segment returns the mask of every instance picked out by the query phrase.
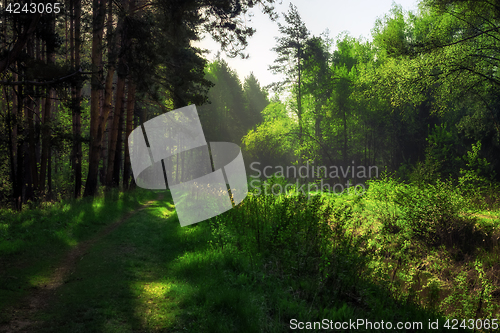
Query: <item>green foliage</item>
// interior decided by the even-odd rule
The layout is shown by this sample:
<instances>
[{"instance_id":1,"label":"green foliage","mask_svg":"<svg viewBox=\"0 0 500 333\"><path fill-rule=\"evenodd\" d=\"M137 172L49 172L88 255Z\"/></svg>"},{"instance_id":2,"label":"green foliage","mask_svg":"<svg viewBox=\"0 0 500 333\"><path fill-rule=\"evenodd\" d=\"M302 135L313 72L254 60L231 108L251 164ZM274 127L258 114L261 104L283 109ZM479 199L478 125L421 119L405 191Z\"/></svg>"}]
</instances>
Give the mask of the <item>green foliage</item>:
<instances>
[{"instance_id":1,"label":"green foliage","mask_svg":"<svg viewBox=\"0 0 500 333\"><path fill-rule=\"evenodd\" d=\"M395 315L396 304L384 301L386 296L385 292L369 284L364 278L368 273L367 265L371 257L366 252L361 253L361 247L367 242L369 233L360 237L360 232L363 228L361 223L353 221L363 197L357 195L334 197L318 195L308 197L300 193L290 193L286 195L264 195L262 190L260 195L253 193L234 209L211 220L212 235L217 248L222 251L243 254L258 269L259 262L263 270L278 285L283 285L294 292L304 305L299 306L283 299L272 305L281 310L283 320L290 318L305 318L329 315L332 320L377 316L381 318L391 318L413 314L413 319L418 316L418 310L413 309L405 315L399 312ZM280 183L283 179L274 178L261 185L266 186ZM371 308L370 314L364 313L359 307L361 303Z\"/></svg>"},{"instance_id":2,"label":"green foliage","mask_svg":"<svg viewBox=\"0 0 500 333\"><path fill-rule=\"evenodd\" d=\"M244 3L229 10L226 1L205 7L208 20L202 22L198 3L159 1L160 11L132 24L131 36L138 42L128 51L140 91L148 91L151 99L162 96L170 109L188 101L203 103L203 92L210 80L214 85L207 94L212 103L199 108L207 140L242 142L246 162L259 160L263 165L351 165L383 165L411 182L406 183L385 174L380 179L368 181L368 191L361 196L353 194L300 193L293 185L286 193L274 194L276 188L284 189L289 182L281 176L256 181L247 198L233 209L204 223L180 229L173 213L167 212L167 221L159 221L157 214L127 230L126 239L145 252L133 255L127 274L142 279L135 286L121 285L121 290L134 290L134 299L142 295L143 281L154 281L170 290L154 298L161 306L139 304L141 324L131 324L132 330L283 331L290 319L328 318L332 320L363 318L399 320L445 316L459 318L498 318L498 219L498 211L478 211L499 204L500 186L494 183L500 167L498 52L498 12L491 1L424 0L416 13L406 12L397 5L373 27L373 43L342 34L331 40L326 34L310 37L297 9L291 4L275 48L278 58L270 69L286 78L273 86L287 96L270 102L253 73L241 84L235 71L220 58L207 65L201 51L191 46L196 26L205 23L225 46L234 45L233 55L238 54L253 30L242 28L232 15L244 12L255 3ZM137 204L131 197L118 200L54 204L49 210L33 209L16 214L4 210L0 215L0 255L7 259L50 244L71 245L93 233L101 223ZM73 186L69 161L71 119L68 110L61 108L53 120L52 143L55 170L52 177L56 201L63 198ZM12 126L6 118L0 124L1 137L0 154L7 157ZM12 187L8 182L10 169L6 166L0 169L0 201ZM180 19L187 25L176 30L175 38L158 44L154 36L176 27ZM115 308L101 302L96 311L104 323ZM3 276L1 281L13 290L17 285ZM4 110L13 107L4 97L0 97ZM176 322L161 316L166 314L179 314ZM471 139L477 143L461 158ZM84 107L84 133L89 125ZM160 78L164 87L160 89L153 77ZM141 266L146 256L149 271ZM31 208L43 205L32 201ZM98 288L85 286L97 294ZM17 139L25 139L20 130ZM115 261L113 267L123 268Z\"/></svg>"},{"instance_id":3,"label":"green foliage","mask_svg":"<svg viewBox=\"0 0 500 333\"><path fill-rule=\"evenodd\" d=\"M262 112L266 107L269 103L267 95L267 92L262 89L257 79L252 72L249 76L245 78L243 85L244 99L244 103L248 119L247 128L251 128L258 124L262 122L263 119Z\"/></svg>"},{"instance_id":4,"label":"green foliage","mask_svg":"<svg viewBox=\"0 0 500 333\"><path fill-rule=\"evenodd\" d=\"M374 256L369 264L374 278L402 299L423 303L428 308L453 318L498 318L499 303L492 296L496 287L492 279L496 270L490 263L491 259L497 256L491 238L499 226L493 219L491 224L481 224L467 212L469 198L464 196L460 188L454 186L449 182L436 181L435 185L425 184L406 184L400 183L391 177L384 176L379 180L370 181L368 191L363 197L366 202L366 211L362 216L376 219L370 224L366 221L368 230L375 228L379 232L372 235L363 248Z\"/></svg>"},{"instance_id":5,"label":"green foliage","mask_svg":"<svg viewBox=\"0 0 500 333\"><path fill-rule=\"evenodd\" d=\"M295 89L302 90L302 82L297 78L301 72L304 59L304 52L305 44L309 34L307 28L302 20L298 11L297 7L290 3L290 7L287 13L283 13L284 19L287 25L278 24L279 31L282 36L277 38L277 45L272 50L276 52L278 56L273 65L269 67L270 71L276 74L280 73L284 75L284 81L275 83L270 86L278 91L282 91L285 87ZM298 110L299 114L302 111Z\"/></svg>"},{"instance_id":6,"label":"green foliage","mask_svg":"<svg viewBox=\"0 0 500 333\"><path fill-rule=\"evenodd\" d=\"M235 71L229 67L225 61L218 58L215 61L209 64L206 70L206 79L213 83L213 87L209 90L208 95L209 104L201 105L199 108L200 118L207 140L212 141L231 141L239 144L246 133L262 121L261 111L269 104L266 92L260 87L259 83L253 74L246 78L242 86Z\"/></svg>"},{"instance_id":7,"label":"green foliage","mask_svg":"<svg viewBox=\"0 0 500 333\"><path fill-rule=\"evenodd\" d=\"M473 319L482 318L494 318L494 313L497 307L494 303L491 295L495 288L491 281L485 274L482 262L476 259L473 265L474 270L468 271L464 270L457 275L454 280L454 291L443 300L442 307L450 312L450 317L456 318L460 320L467 318Z\"/></svg>"},{"instance_id":8,"label":"green foliage","mask_svg":"<svg viewBox=\"0 0 500 333\"><path fill-rule=\"evenodd\" d=\"M468 151L464 158L466 162L467 169L461 169L460 172L462 176L459 180L460 184L463 186L464 190L468 187L472 187L475 185L479 185L482 183L487 183L486 175L490 175L491 179L495 174L491 174L490 163L484 158L480 158L481 144L480 140L477 143L472 145L471 151Z\"/></svg>"},{"instance_id":9,"label":"green foliage","mask_svg":"<svg viewBox=\"0 0 500 333\"><path fill-rule=\"evenodd\" d=\"M374 30L374 40L375 44L390 56L401 56L407 52L408 44L408 37L409 33L407 24L405 21L405 17L402 6L394 4L390 11L390 13L385 16L385 22L379 19L376 23Z\"/></svg>"},{"instance_id":10,"label":"green foliage","mask_svg":"<svg viewBox=\"0 0 500 333\"><path fill-rule=\"evenodd\" d=\"M459 185L464 195L470 198L471 202L479 207L483 207L488 204L491 204L499 200L498 194L499 184L495 185L492 181L494 177L494 171L491 171L490 164L485 158L480 158L481 143L479 140L476 144L472 144L471 151L468 151L464 158L467 168L465 169L460 169L460 176L458 180Z\"/></svg>"},{"instance_id":11,"label":"green foliage","mask_svg":"<svg viewBox=\"0 0 500 333\"><path fill-rule=\"evenodd\" d=\"M443 122L443 124L435 126L426 139L427 143L427 147L425 153L425 158L424 162L418 162L409 176L410 181L417 184L423 184L434 183L439 180L446 179L452 176L456 176L456 171L461 162L457 156L455 147L457 139L453 132L447 129L447 124Z\"/></svg>"},{"instance_id":12,"label":"green foliage","mask_svg":"<svg viewBox=\"0 0 500 333\"><path fill-rule=\"evenodd\" d=\"M127 324L136 329L175 329L183 327L190 330L196 327L208 332L243 331L248 327L253 331L285 332L292 318L305 321L326 317L335 321L363 318L373 321L427 321L431 318L470 316L474 318L497 318L499 308L495 296L495 250L484 245L483 238L495 239L494 226L485 233L471 230L463 210L461 192L446 183L438 182L427 187L403 184L384 173L380 179L370 181L366 194L334 196L323 194L309 196L292 191L286 195L265 195L263 188L287 182L281 177L273 177L260 184L260 195L254 190L236 207L203 223L181 228L173 213L170 199L164 200L132 219L87 256L69 281L81 281L67 284L60 292L61 301L54 309L44 327L89 327L98 327L103 320L110 327ZM74 313L82 312L82 306L92 308L94 315L81 317L76 323ZM490 261L481 255L478 246L491 253ZM129 320L131 308L140 320ZM458 249L463 252L461 257L454 255ZM108 318L121 318L120 324ZM443 239L441 231L451 236ZM461 220L456 224L450 223L456 218ZM96 267L103 267L95 274Z\"/></svg>"},{"instance_id":13,"label":"green foliage","mask_svg":"<svg viewBox=\"0 0 500 333\"><path fill-rule=\"evenodd\" d=\"M437 181L435 185L428 185L424 187L410 186L401 187L396 194L395 202L399 205L400 213L397 224L402 229L408 231L408 239L418 239L426 243L431 246L435 246L449 242L447 237L455 231L466 227L470 222L460 216L459 213L463 206L463 200L458 194L456 189L448 183ZM461 242L466 242L466 239L462 239Z\"/></svg>"},{"instance_id":14,"label":"green foliage","mask_svg":"<svg viewBox=\"0 0 500 333\"><path fill-rule=\"evenodd\" d=\"M285 106L281 103L276 102L268 105L262 112L264 118L264 122L258 125L254 130L250 130L243 138L243 148L248 154L252 158L259 161L265 165L285 165L293 160L291 151L296 143L296 136L292 134L296 129L296 123L287 116Z\"/></svg>"},{"instance_id":15,"label":"green foliage","mask_svg":"<svg viewBox=\"0 0 500 333\"><path fill-rule=\"evenodd\" d=\"M210 104L203 105L199 108L200 120L204 129L207 140L212 141L231 141L236 143L240 142L241 138L251 126L246 125L244 102L244 93L237 75L235 71L228 67L228 65L224 60L218 59L208 65L206 78L215 85L209 90L208 97Z\"/></svg>"}]
</instances>

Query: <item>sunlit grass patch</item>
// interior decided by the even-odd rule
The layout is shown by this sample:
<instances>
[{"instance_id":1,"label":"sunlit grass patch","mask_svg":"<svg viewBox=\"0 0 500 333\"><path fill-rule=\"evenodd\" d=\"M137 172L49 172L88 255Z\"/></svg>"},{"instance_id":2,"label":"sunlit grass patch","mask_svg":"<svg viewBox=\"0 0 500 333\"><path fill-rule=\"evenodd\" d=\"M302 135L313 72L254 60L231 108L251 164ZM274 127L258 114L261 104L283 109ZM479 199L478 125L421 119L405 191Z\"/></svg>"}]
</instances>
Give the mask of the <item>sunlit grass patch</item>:
<instances>
[{"instance_id":1,"label":"sunlit grass patch","mask_svg":"<svg viewBox=\"0 0 500 333\"><path fill-rule=\"evenodd\" d=\"M197 251L195 252L187 252L182 255L175 260L175 262L170 265L170 268L184 276L192 277L196 277L199 271L207 268L208 266L217 264L223 262L225 254L219 251Z\"/></svg>"},{"instance_id":2,"label":"sunlit grass patch","mask_svg":"<svg viewBox=\"0 0 500 333\"><path fill-rule=\"evenodd\" d=\"M47 284L50 280L50 276L52 271L50 267L46 267L45 269L30 276L28 278L29 283L31 287L37 288Z\"/></svg>"},{"instance_id":3,"label":"sunlit grass patch","mask_svg":"<svg viewBox=\"0 0 500 333\"><path fill-rule=\"evenodd\" d=\"M172 287L172 283L166 283L153 282L149 283L146 283L143 287L143 292L142 292L145 296L145 297L150 299L157 298L162 296L169 291Z\"/></svg>"},{"instance_id":4,"label":"sunlit grass patch","mask_svg":"<svg viewBox=\"0 0 500 333\"><path fill-rule=\"evenodd\" d=\"M497 224L500 228L500 210L494 211L484 210L482 211L476 212L472 215L480 220L481 220L485 222L489 222Z\"/></svg>"},{"instance_id":5,"label":"sunlit grass patch","mask_svg":"<svg viewBox=\"0 0 500 333\"><path fill-rule=\"evenodd\" d=\"M137 317L142 318L142 322L145 327L154 330L166 329L176 325L178 318L182 313L182 304L186 298L190 297L194 293L195 289L187 283L175 282L168 280L160 280L162 281L136 282L131 288L136 296L138 303L134 310Z\"/></svg>"}]
</instances>

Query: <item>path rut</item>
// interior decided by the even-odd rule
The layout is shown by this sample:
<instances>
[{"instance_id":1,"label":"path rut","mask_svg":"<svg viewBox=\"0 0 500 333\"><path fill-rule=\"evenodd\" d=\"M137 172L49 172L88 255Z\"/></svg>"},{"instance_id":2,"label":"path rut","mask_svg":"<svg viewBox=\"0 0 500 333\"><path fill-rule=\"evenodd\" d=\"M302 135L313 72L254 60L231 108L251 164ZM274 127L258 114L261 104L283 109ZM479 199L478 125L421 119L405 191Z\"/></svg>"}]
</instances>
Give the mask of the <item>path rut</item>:
<instances>
[{"instance_id":1,"label":"path rut","mask_svg":"<svg viewBox=\"0 0 500 333\"><path fill-rule=\"evenodd\" d=\"M32 319L36 313L46 308L50 303L56 291L74 271L77 263L88 251L91 247L124 223L132 216L138 212L146 208L154 202L163 199L163 195L160 194L156 200L149 201L134 211L126 214L119 220L107 226L91 238L78 244L68 252L54 270L50 278L48 283L37 289L25 298L18 307L12 310L12 317L9 323L0 325L0 332L10 333L31 332L38 323Z\"/></svg>"}]
</instances>

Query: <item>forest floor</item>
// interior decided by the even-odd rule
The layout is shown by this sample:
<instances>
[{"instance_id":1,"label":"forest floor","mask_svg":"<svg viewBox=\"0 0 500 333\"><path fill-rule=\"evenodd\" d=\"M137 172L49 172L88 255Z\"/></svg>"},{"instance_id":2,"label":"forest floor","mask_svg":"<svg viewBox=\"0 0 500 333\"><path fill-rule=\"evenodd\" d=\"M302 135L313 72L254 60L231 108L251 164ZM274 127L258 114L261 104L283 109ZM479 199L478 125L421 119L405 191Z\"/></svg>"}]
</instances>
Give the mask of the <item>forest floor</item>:
<instances>
[{"instance_id":1,"label":"forest floor","mask_svg":"<svg viewBox=\"0 0 500 333\"><path fill-rule=\"evenodd\" d=\"M53 270L49 278L43 281L43 284L33 286L33 291L29 294L16 306L9 309L11 318L8 323L0 325L0 332L16 332L31 331L38 330L35 328L43 322L39 320L40 313L46 310L57 298L59 289L65 284L73 280L76 281L82 279L73 275L76 271L78 264L94 245L100 242L108 235L130 219L136 212L142 211L155 201L149 201L136 211L127 213L119 220L103 228L93 237L74 246L69 252L65 254L58 266ZM157 200L162 200L163 196L160 194ZM53 331L59 331L55 327Z\"/></svg>"},{"instance_id":2,"label":"forest floor","mask_svg":"<svg viewBox=\"0 0 500 333\"><path fill-rule=\"evenodd\" d=\"M238 264L218 251L210 251L210 227L201 223L195 228L181 228L179 224L170 195L148 203L135 212L126 214L119 220L104 227L89 239L76 245L62 257L59 264L51 268L47 278L33 281L25 297L1 309L0 332L222 332L258 332L260 323L254 319L262 317L261 309L263 294L255 290L250 291ZM226 314L220 317L215 312Z\"/></svg>"},{"instance_id":3,"label":"forest floor","mask_svg":"<svg viewBox=\"0 0 500 333\"><path fill-rule=\"evenodd\" d=\"M46 241L34 252L26 248L17 255L0 255L0 294L0 332L211 332L287 332L292 318L348 320L354 318L394 320L410 319L426 323L438 318L432 311L418 308L410 302L394 299L386 290L365 281L362 288L354 289L345 287L352 278L348 270L343 271L346 276L345 281L334 281L320 293L314 277L289 275L285 269L284 257L262 255L247 251L245 241L251 238L250 230L240 228L244 216L254 215L257 220L264 219L264 210L251 214L251 201L232 211L233 222L229 223L231 215L224 215L225 222L207 221L186 227L180 227L171 196L166 192L164 196L149 192L113 200L87 203L88 208L67 208L73 216L89 215L80 225L72 223L68 232L71 246L61 247ZM488 222L500 220L500 212L482 211L475 216ZM239 239L226 227L234 223L243 234ZM354 265L357 253L352 252L346 267ZM396 286L396 269L388 272ZM28 229L37 225L17 222ZM488 258L498 263L495 251ZM300 214L296 215L300 225L305 221ZM46 220L57 221L55 217L48 216ZM440 256L434 264L443 264ZM267 219L280 217L278 212ZM42 233L37 229L30 234ZM295 201L289 199L292 208ZM89 220L98 221L95 226ZM341 287L347 291L335 291ZM304 214L297 208L294 212ZM314 210L314 205L305 209Z\"/></svg>"}]
</instances>

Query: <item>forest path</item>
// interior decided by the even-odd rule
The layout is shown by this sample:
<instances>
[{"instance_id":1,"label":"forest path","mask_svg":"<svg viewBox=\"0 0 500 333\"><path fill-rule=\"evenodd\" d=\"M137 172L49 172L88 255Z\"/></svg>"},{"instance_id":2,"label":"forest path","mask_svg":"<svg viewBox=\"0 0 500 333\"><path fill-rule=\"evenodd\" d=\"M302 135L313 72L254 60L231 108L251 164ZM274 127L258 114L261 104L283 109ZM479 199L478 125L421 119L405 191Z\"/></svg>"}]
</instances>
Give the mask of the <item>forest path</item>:
<instances>
[{"instance_id":1,"label":"forest path","mask_svg":"<svg viewBox=\"0 0 500 333\"><path fill-rule=\"evenodd\" d=\"M267 276L255 270L258 266L237 250L226 247L227 243L223 234L214 234L216 221L205 221L184 227L180 226L171 195L166 190L165 198L154 201L133 214L126 215L68 253L52 273L51 283L32 293L10 318L7 332L65 333L110 332L130 333L147 332L204 332L208 333L233 332L259 332L262 324L273 327L267 331L288 332L279 320L267 325L270 294L288 297L288 292L276 287Z\"/></svg>"},{"instance_id":2,"label":"forest path","mask_svg":"<svg viewBox=\"0 0 500 333\"><path fill-rule=\"evenodd\" d=\"M144 204L135 211L127 213L119 220L111 224L106 226L91 238L78 244L65 255L63 259L55 269L48 282L42 286L36 289L21 302L21 306L13 310L14 314L10 322L6 324L0 325L0 332L10 333L19 332L29 332L34 331L33 327L39 324L38 320L33 319L37 313L47 308L54 298L56 291L64 284L70 281L71 276L74 272L77 264L88 252L95 244L101 242L104 238L130 219L134 215L150 206L156 200L152 200ZM159 194L157 200L163 200L163 194Z\"/></svg>"}]
</instances>

